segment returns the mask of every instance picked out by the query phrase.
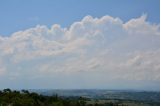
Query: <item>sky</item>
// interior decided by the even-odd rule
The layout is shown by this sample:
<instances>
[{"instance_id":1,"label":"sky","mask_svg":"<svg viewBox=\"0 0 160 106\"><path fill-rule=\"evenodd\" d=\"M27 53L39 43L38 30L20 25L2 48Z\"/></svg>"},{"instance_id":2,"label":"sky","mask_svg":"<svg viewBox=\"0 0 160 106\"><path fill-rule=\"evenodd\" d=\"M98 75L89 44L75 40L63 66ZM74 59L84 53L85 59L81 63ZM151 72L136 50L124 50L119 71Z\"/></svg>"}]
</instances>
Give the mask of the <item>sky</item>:
<instances>
[{"instance_id":1,"label":"sky","mask_svg":"<svg viewBox=\"0 0 160 106\"><path fill-rule=\"evenodd\" d=\"M160 2L159 0L123 0L119 1L115 0L22 0L0 0L0 89L8 88L17 89L124 89L147 90L160 90L160 42L160 14L158 13Z\"/></svg>"}]
</instances>

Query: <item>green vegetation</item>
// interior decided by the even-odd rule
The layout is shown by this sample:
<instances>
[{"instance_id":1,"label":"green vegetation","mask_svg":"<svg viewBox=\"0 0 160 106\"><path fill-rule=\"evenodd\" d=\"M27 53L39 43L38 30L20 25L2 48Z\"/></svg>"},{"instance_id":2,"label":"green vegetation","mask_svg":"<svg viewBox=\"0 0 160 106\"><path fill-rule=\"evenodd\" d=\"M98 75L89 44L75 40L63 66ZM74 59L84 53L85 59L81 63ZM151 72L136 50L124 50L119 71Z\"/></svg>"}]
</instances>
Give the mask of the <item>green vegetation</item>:
<instances>
[{"instance_id":1,"label":"green vegetation","mask_svg":"<svg viewBox=\"0 0 160 106\"><path fill-rule=\"evenodd\" d=\"M71 100L65 99L61 97L56 96L58 95L48 96L40 95L36 93L30 93L30 92L26 90L18 91L12 91L9 89L5 89L2 91L0 91L0 106L85 106L85 102L83 98L80 98Z\"/></svg>"},{"instance_id":2,"label":"green vegetation","mask_svg":"<svg viewBox=\"0 0 160 106\"><path fill-rule=\"evenodd\" d=\"M58 95L48 96L43 95L32 92L30 92L26 90L17 91L15 90L5 89L1 91L0 92L0 106L160 106L160 104L152 103L141 101L126 100L110 99L90 99L83 97L59 97Z\"/></svg>"}]
</instances>

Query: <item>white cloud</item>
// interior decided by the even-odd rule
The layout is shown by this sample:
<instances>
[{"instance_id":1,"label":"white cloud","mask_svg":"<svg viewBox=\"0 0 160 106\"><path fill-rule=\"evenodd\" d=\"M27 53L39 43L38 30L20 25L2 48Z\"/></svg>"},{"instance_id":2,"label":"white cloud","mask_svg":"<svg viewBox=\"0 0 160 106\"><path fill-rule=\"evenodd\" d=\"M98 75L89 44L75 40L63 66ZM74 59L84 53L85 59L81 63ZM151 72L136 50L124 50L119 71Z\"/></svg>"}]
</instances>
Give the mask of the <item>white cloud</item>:
<instances>
[{"instance_id":1,"label":"white cloud","mask_svg":"<svg viewBox=\"0 0 160 106\"><path fill-rule=\"evenodd\" d=\"M0 76L4 75L6 73L6 69L0 61Z\"/></svg>"},{"instance_id":2,"label":"white cloud","mask_svg":"<svg viewBox=\"0 0 160 106\"><path fill-rule=\"evenodd\" d=\"M134 32L134 35L138 35L138 36L142 35L143 37L143 35L148 36L146 35L151 36L154 34L155 36L158 35L159 37L160 34L158 30L159 30L159 25L150 24L149 22L146 22L147 15L142 15L144 16L139 17L141 18L133 19L124 24L125 29L130 33L131 33L132 36Z\"/></svg>"},{"instance_id":3,"label":"white cloud","mask_svg":"<svg viewBox=\"0 0 160 106\"><path fill-rule=\"evenodd\" d=\"M93 18L92 16L88 16L84 17L81 21L73 23L69 28L63 28L59 25L54 25L49 28L45 26L41 26L39 25L34 28L31 28L26 30L13 33L11 36L5 37L0 36L0 57L1 61L0 68L0 75L6 71L11 75L12 73L16 73L17 77L40 77L55 76L55 73L58 73L66 75L75 75L75 73L86 73L88 77L92 74L99 73L99 78L105 74L106 78L102 78L104 81L113 79L114 80L141 80L160 81L160 40L160 32L159 25L153 24L146 21L147 15L143 15L138 18L132 19L125 23L119 18L114 18L110 16L104 16L101 18Z\"/></svg>"}]
</instances>

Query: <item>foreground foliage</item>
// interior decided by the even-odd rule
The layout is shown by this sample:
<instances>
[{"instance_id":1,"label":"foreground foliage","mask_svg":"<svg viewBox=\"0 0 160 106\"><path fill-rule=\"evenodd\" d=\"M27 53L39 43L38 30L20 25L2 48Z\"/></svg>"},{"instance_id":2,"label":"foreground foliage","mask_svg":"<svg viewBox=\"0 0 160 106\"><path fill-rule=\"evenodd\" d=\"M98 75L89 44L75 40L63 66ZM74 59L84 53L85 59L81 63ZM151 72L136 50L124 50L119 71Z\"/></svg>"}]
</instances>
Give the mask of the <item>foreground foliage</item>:
<instances>
[{"instance_id":1,"label":"foreground foliage","mask_svg":"<svg viewBox=\"0 0 160 106\"><path fill-rule=\"evenodd\" d=\"M5 89L1 91L0 92L0 106L149 106L153 104L147 103L149 104L142 102L133 101L117 100L111 100L107 99L103 100L97 100L89 99L82 97L70 97L66 98L64 97L60 97L56 95L50 96L46 96L42 95L32 92L30 92L26 90L17 91L15 90L13 91L9 89ZM154 104L154 106L159 106L160 104Z\"/></svg>"}]
</instances>

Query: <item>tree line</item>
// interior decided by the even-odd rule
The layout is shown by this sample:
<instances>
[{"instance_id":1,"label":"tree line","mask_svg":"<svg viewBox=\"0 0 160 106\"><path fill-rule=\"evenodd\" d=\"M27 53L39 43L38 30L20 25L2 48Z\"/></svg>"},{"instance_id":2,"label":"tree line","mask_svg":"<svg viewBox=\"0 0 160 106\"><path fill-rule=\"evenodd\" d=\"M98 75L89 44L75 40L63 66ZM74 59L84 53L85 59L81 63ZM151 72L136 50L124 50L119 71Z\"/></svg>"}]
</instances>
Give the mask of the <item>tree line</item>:
<instances>
[{"instance_id":1,"label":"tree line","mask_svg":"<svg viewBox=\"0 0 160 106\"><path fill-rule=\"evenodd\" d=\"M34 92L30 92L27 90L23 90L19 91L15 90L10 90L12 89L6 88L8 89L0 90L0 106L127 106L125 105L119 105L115 103L110 103L112 102L103 104L94 103L92 104L87 104L87 100L88 102L90 99L83 97L61 97L57 95L48 96L39 94Z\"/></svg>"}]
</instances>

